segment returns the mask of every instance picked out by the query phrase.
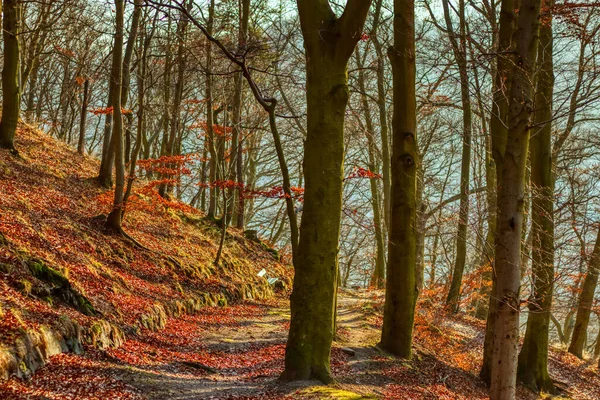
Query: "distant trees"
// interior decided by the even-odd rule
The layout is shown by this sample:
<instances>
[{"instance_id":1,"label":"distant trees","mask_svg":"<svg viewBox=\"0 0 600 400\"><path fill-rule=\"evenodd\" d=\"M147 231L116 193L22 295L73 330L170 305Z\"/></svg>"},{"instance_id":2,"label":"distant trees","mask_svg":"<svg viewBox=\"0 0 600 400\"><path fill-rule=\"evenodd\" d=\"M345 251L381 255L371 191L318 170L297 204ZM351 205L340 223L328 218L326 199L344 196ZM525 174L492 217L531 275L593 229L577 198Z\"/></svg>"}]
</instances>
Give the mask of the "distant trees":
<instances>
[{"instance_id":1,"label":"distant trees","mask_svg":"<svg viewBox=\"0 0 600 400\"><path fill-rule=\"evenodd\" d=\"M4 59L2 73L2 114L0 122L0 147L14 151L14 139L20 112L20 95L19 76L20 60L19 31L19 11L20 1L16 0L3 0L2 4L3 22L3 32L4 48L3 53Z\"/></svg>"}]
</instances>

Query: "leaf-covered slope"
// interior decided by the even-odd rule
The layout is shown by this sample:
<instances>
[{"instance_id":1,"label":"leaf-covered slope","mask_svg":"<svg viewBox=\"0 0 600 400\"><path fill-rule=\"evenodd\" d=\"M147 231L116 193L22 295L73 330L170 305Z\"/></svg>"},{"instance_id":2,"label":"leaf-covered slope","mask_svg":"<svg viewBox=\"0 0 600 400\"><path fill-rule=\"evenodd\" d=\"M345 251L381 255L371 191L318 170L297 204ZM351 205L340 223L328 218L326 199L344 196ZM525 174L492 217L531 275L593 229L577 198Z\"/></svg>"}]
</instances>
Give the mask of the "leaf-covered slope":
<instances>
[{"instance_id":1,"label":"leaf-covered slope","mask_svg":"<svg viewBox=\"0 0 600 400\"><path fill-rule=\"evenodd\" d=\"M100 336L116 334L104 326L115 326L117 331L135 332L139 326L157 328L162 326L167 315L177 315L207 303L223 305L229 301L248 298L263 299L273 296L273 289L257 273L265 267L269 276L281 277L284 289L289 281L290 269L277 261L264 245L245 239L242 232L230 229L220 267L214 267L213 262L218 246L220 229L200 214L184 215L179 211L128 211L123 228L147 249L142 249L123 237L110 235L104 231L102 215L109 211L101 199L104 191L93 181L99 167L97 161L89 157L80 156L69 147L24 124L18 131L16 144L21 157L15 157L5 150L0 151L0 288L0 345L9 349L28 332L65 329L61 321L73 321L82 331L82 338L89 342L102 341ZM115 336L106 343L119 341Z\"/></svg>"}]
</instances>

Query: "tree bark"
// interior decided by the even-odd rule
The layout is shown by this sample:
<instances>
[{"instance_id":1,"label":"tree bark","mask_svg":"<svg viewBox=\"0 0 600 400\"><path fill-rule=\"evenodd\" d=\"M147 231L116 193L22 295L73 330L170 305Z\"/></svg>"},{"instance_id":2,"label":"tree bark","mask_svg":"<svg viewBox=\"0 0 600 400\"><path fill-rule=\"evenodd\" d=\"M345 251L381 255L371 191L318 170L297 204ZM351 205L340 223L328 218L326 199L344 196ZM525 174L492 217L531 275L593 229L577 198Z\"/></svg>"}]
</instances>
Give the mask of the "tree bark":
<instances>
[{"instance_id":1,"label":"tree bark","mask_svg":"<svg viewBox=\"0 0 600 400\"><path fill-rule=\"evenodd\" d=\"M532 242L532 270L533 292L529 302L529 309L526 332L518 361L518 377L523 384L538 392L543 391L549 393L556 392L548 373L548 350L550 315L552 302L554 279L554 185L552 165L552 123L552 103L554 82L552 22L545 21L540 30L540 34L537 65L539 69L537 79L537 89L535 99L534 126L541 126L531 138L530 156L531 162L532 208L532 223L531 228ZM554 0L546 0L545 7L551 10Z\"/></svg>"},{"instance_id":2,"label":"tree bark","mask_svg":"<svg viewBox=\"0 0 600 400\"><path fill-rule=\"evenodd\" d=\"M515 42L513 77L510 92L508 130L503 161L499 166L502 170L502 177L499 181L498 202L497 237L495 250L496 290L498 305L493 344L490 400L514 400L516 391L516 380L519 330L521 265L521 239L523 224L525 173L528 153L530 122L533 104L533 72L538 45L539 19L541 0L523 0L520 7Z\"/></svg>"},{"instance_id":3,"label":"tree bark","mask_svg":"<svg viewBox=\"0 0 600 400\"><path fill-rule=\"evenodd\" d=\"M236 209L236 227L240 229L244 228L244 222L245 209L243 191L244 180L243 173L243 159L242 136L242 131L241 127L242 119L243 83L243 74L241 70L235 77L235 83L232 115L232 140L230 162L230 179L236 179L238 185L235 197L231 193L232 199L230 207ZM238 35L238 56L245 57L245 52L247 48L248 25L250 10L250 0L240 0L240 25Z\"/></svg>"},{"instance_id":4,"label":"tree bark","mask_svg":"<svg viewBox=\"0 0 600 400\"><path fill-rule=\"evenodd\" d=\"M514 0L502 0L501 6L498 39L496 67L496 73L493 84L493 97L490 127L492 157L496 172L495 181L496 186L495 191L496 208L490 211L494 216L494 249L496 248L498 217L498 197L503 175L502 167L507 138L509 94L511 89L512 77L511 71L512 67L512 61L508 55L513 47L513 36L517 19ZM496 323L498 302L496 288L496 255L492 267L492 287L490 292L484 344L482 369L479 376L489 385L491 381L493 342Z\"/></svg>"},{"instance_id":5,"label":"tree bark","mask_svg":"<svg viewBox=\"0 0 600 400\"><path fill-rule=\"evenodd\" d=\"M583 283L582 289L580 294L578 307L570 345L568 351L580 358L583 358L583 351L585 344L587 334L587 330L594 299L594 294L597 286L600 269L600 230L599 230L594 249L589 261L588 270Z\"/></svg>"},{"instance_id":6,"label":"tree bark","mask_svg":"<svg viewBox=\"0 0 600 400\"><path fill-rule=\"evenodd\" d=\"M334 331L335 302L338 274L338 253L342 200L344 148L344 118L349 95L347 80L347 64L361 35L371 0L349 0L341 17L336 16L327 0L298 0L298 7L306 54L307 92L307 135L304 152L304 174L306 181L298 253L295 262L295 273L291 304L291 321L285 359L285 369L282 375L283 380L305 380L313 378L328 383L332 381L330 369L330 354Z\"/></svg>"},{"instance_id":7,"label":"tree bark","mask_svg":"<svg viewBox=\"0 0 600 400\"><path fill-rule=\"evenodd\" d=\"M87 78L84 83L83 96L81 109L80 124L80 129L77 149L79 154L83 156L85 149L85 135L87 115L88 98L89 84L89 78Z\"/></svg>"},{"instance_id":8,"label":"tree bark","mask_svg":"<svg viewBox=\"0 0 600 400\"><path fill-rule=\"evenodd\" d=\"M123 43L124 33L124 0L115 0L116 18L116 26L114 38L113 54L111 74L113 92L113 116L114 116L112 137L115 142L115 169L116 175L113 208L106 221L106 227L111 230L117 232L122 232L122 213L124 190L124 179L125 171L124 154L123 131L123 125L121 109L122 64Z\"/></svg>"},{"instance_id":9,"label":"tree bark","mask_svg":"<svg viewBox=\"0 0 600 400\"><path fill-rule=\"evenodd\" d=\"M416 98L415 83L416 75L415 52L415 13L414 0L394 0L394 45L388 52L392 67L393 77L393 96L394 104L392 128L393 132L391 167L391 205L385 305L381 341L380 346L387 351L400 357L409 359L412 355L412 338L415 307L418 293L416 277L417 249L417 165L419 158L417 153L416 112Z\"/></svg>"},{"instance_id":10,"label":"tree bark","mask_svg":"<svg viewBox=\"0 0 600 400\"><path fill-rule=\"evenodd\" d=\"M213 185L217 178L217 155L215 147L215 142L213 126L213 103L212 88L213 86L211 68L212 70L212 41L207 39L206 42L206 70L205 74L206 84L205 94L206 98L206 122L207 126L206 133L206 139L208 143L209 153L209 204L207 213L208 219L214 219L216 215L217 201L217 192L218 188ZM207 29L208 34L212 36L213 27L215 0L211 0L209 7Z\"/></svg>"},{"instance_id":11,"label":"tree bark","mask_svg":"<svg viewBox=\"0 0 600 400\"><path fill-rule=\"evenodd\" d=\"M14 145L14 137L16 132L20 111L20 90L18 77L19 71L19 60L20 54L18 37L19 31L19 0L3 0L3 17L4 63L2 71L2 114L0 122L0 148L4 148L16 152Z\"/></svg>"}]
</instances>

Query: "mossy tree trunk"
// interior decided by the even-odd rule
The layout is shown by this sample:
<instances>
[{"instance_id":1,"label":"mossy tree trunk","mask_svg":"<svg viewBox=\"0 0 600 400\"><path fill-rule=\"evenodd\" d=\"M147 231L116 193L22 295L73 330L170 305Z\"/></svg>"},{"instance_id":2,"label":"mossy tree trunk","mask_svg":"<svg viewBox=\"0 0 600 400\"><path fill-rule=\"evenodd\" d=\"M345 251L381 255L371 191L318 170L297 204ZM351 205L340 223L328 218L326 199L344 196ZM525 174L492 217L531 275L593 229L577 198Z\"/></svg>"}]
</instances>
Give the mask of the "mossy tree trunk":
<instances>
[{"instance_id":1,"label":"mossy tree trunk","mask_svg":"<svg viewBox=\"0 0 600 400\"><path fill-rule=\"evenodd\" d=\"M526 332L518 361L518 378L527 386L536 391L552 393L556 390L548 373L548 350L550 315L552 303L554 276L554 213L553 209L554 187L552 172L552 123L552 102L554 82L552 25L551 20L544 23L540 29L540 41L538 51L538 65L537 88L535 100L534 126L541 126L531 138L530 154L531 164L532 204L532 268L533 294L529 301L529 309ZM553 1L547 0L544 5L551 9Z\"/></svg>"},{"instance_id":2,"label":"mossy tree trunk","mask_svg":"<svg viewBox=\"0 0 600 400\"><path fill-rule=\"evenodd\" d=\"M594 300L594 296L598 281L598 277L600 270L600 230L599 230L594 249L589 261L588 270L584 280L580 296L570 345L568 351L580 358L583 358L583 352L585 345L587 334L587 330Z\"/></svg>"},{"instance_id":3,"label":"mossy tree trunk","mask_svg":"<svg viewBox=\"0 0 600 400\"><path fill-rule=\"evenodd\" d=\"M539 22L541 0L523 0L518 11L518 20L515 41L514 62L508 112L509 122L503 161L498 167L502 169L502 179L499 180L497 230L497 237L495 250L496 294L498 301L496 322L494 331L490 400L515 400L519 329L521 270L521 242L524 213L525 172L527 163L531 116L533 107L533 73L537 52L540 21Z\"/></svg>"},{"instance_id":4,"label":"mossy tree trunk","mask_svg":"<svg viewBox=\"0 0 600 400\"><path fill-rule=\"evenodd\" d=\"M116 175L113 208L106 221L106 227L111 230L121 233L122 227L122 211L125 181L124 180L125 171L124 154L123 123L121 109L122 62L124 27L124 0L115 0L116 18L111 75L113 95L112 94L113 105L113 127L112 138L115 142L115 165Z\"/></svg>"},{"instance_id":5,"label":"mossy tree trunk","mask_svg":"<svg viewBox=\"0 0 600 400\"><path fill-rule=\"evenodd\" d=\"M349 0L341 17L336 17L328 0L297 0L298 7L306 54L307 136L304 149L304 161L305 191L298 252L295 262L295 275L291 303L291 322L285 357L285 369L282 375L283 380L298 380L317 379L328 384L332 380L330 369L330 354L334 331L335 302L338 274L338 253L342 200L344 149L344 118L349 95L347 80L347 64L361 35L371 0Z\"/></svg>"},{"instance_id":6,"label":"mossy tree trunk","mask_svg":"<svg viewBox=\"0 0 600 400\"><path fill-rule=\"evenodd\" d=\"M3 32L4 48L3 53L4 59L4 63L2 71L2 114L0 122L0 147L14 151L14 139L20 112L19 62L20 55L18 35L19 33L19 0L4 0L2 4L3 6Z\"/></svg>"},{"instance_id":7,"label":"mossy tree trunk","mask_svg":"<svg viewBox=\"0 0 600 400\"><path fill-rule=\"evenodd\" d=\"M393 132L391 167L391 202L385 306L381 340L380 346L387 351L402 358L412 358L412 338L415 307L418 293L416 271L417 255L417 165L419 158L417 151L415 79L416 75L415 52L415 13L414 0L394 0L394 45L388 52L392 67L393 77L393 98L394 104L392 128Z\"/></svg>"}]
</instances>

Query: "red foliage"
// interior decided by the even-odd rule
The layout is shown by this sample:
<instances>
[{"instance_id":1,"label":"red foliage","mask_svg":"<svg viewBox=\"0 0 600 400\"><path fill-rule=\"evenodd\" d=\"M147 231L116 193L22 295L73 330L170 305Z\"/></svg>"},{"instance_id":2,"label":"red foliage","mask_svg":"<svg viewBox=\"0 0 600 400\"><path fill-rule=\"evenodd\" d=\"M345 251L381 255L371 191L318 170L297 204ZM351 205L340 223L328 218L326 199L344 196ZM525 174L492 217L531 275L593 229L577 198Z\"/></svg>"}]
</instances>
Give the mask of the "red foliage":
<instances>
[{"instance_id":1,"label":"red foliage","mask_svg":"<svg viewBox=\"0 0 600 400\"><path fill-rule=\"evenodd\" d=\"M379 179L382 177L381 174L377 174L367 169L360 167L355 167L352 173L345 178L346 180L351 179L361 178L374 179Z\"/></svg>"},{"instance_id":2,"label":"red foliage","mask_svg":"<svg viewBox=\"0 0 600 400\"><path fill-rule=\"evenodd\" d=\"M114 109L112 106L107 107L103 108L98 108L89 110L89 112L93 113L95 116L106 115L112 114ZM123 115L132 114L132 110L121 107L121 112Z\"/></svg>"}]
</instances>

